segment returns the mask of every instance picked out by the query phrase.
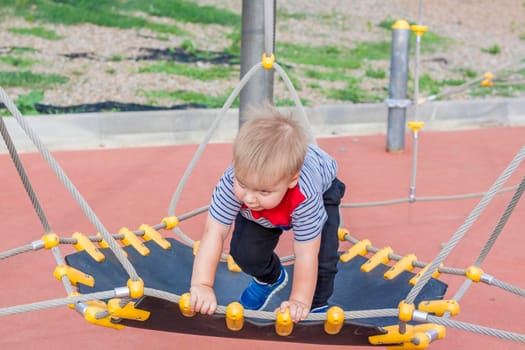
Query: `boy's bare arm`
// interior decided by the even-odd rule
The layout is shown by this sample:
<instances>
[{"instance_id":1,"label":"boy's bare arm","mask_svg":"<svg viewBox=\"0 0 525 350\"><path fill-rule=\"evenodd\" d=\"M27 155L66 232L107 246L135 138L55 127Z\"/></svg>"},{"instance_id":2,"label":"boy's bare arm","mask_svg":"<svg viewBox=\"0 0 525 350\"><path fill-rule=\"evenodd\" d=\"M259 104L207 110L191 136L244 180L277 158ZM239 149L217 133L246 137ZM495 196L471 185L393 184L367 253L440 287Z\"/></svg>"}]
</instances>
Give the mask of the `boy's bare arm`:
<instances>
[{"instance_id":1,"label":"boy's bare arm","mask_svg":"<svg viewBox=\"0 0 525 350\"><path fill-rule=\"evenodd\" d=\"M208 215L206 220L205 229L194 262L192 275L190 292L191 294L190 303L192 310L205 314L214 314L217 304L215 295L213 288L217 266L223 249L223 243L229 232L229 227L219 223L213 219Z\"/></svg>"},{"instance_id":2,"label":"boy's bare arm","mask_svg":"<svg viewBox=\"0 0 525 350\"><path fill-rule=\"evenodd\" d=\"M289 300L282 303L280 308L282 312L289 306L291 317L295 323L306 318L310 310L312 301L316 286L318 265L318 256L321 238L319 237L316 239L305 243L297 242L294 243L294 252L295 256L294 275L291 292Z\"/></svg>"}]
</instances>

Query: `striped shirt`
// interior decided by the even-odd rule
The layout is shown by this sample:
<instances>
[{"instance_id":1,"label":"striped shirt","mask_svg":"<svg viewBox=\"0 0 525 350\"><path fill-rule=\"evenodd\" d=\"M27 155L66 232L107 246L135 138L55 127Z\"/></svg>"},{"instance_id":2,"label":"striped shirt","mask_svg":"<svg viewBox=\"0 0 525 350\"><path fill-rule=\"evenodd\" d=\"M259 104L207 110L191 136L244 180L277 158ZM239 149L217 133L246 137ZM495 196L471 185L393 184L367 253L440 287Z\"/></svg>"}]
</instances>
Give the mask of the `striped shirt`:
<instances>
[{"instance_id":1,"label":"striped shirt","mask_svg":"<svg viewBox=\"0 0 525 350\"><path fill-rule=\"evenodd\" d=\"M289 190L279 205L274 209L259 211L252 211L245 206L235 197L233 189L234 177L233 165L228 167L219 181L213 193L209 211L212 218L222 224L230 226L239 212L245 218L268 228L294 229L294 240L304 242L315 239L320 233L327 219L327 215L324 206L323 193L329 189L336 175L337 167L336 161L325 152L315 145L309 145L297 186Z\"/></svg>"}]
</instances>

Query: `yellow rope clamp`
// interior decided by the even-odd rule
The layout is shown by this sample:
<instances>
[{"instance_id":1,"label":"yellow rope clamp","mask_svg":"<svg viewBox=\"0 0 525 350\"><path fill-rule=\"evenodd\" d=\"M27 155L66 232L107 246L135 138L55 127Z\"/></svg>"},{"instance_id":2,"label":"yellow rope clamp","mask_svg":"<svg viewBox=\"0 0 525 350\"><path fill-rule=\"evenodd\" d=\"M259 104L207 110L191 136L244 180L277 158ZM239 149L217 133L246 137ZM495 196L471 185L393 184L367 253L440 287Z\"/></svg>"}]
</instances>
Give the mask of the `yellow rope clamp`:
<instances>
[{"instance_id":1,"label":"yellow rope clamp","mask_svg":"<svg viewBox=\"0 0 525 350\"><path fill-rule=\"evenodd\" d=\"M142 256L146 256L150 254L150 251L143 243L135 234L135 233L127 228L123 227L119 232L119 233L124 235L124 237L121 241L125 244L123 245L129 246L130 245L139 252Z\"/></svg>"},{"instance_id":2,"label":"yellow rope clamp","mask_svg":"<svg viewBox=\"0 0 525 350\"><path fill-rule=\"evenodd\" d=\"M122 299L118 298L113 299L109 300L107 307L109 313L112 318L120 318L134 320L139 321L143 321L147 320L150 316L150 312L145 310L135 308L135 302L127 302L125 306L121 306Z\"/></svg>"},{"instance_id":3,"label":"yellow rope clamp","mask_svg":"<svg viewBox=\"0 0 525 350\"><path fill-rule=\"evenodd\" d=\"M426 324L422 324L414 326L410 325L406 325L406 333L400 333L398 324L381 328L387 331L387 334L372 336L369 337L369 342L373 345L391 345L386 348L390 350L395 349L425 349L433 340L442 339L446 336L446 330L444 326L430 323Z\"/></svg>"},{"instance_id":4,"label":"yellow rope clamp","mask_svg":"<svg viewBox=\"0 0 525 350\"><path fill-rule=\"evenodd\" d=\"M424 127L425 123L422 121L412 121L407 123L408 127L414 132L417 132Z\"/></svg>"},{"instance_id":5,"label":"yellow rope clamp","mask_svg":"<svg viewBox=\"0 0 525 350\"><path fill-rule=\"evenodd\" d=\"M480 282L484 273L484 271L480 268L475 266L471 266L467 268L465 273L466 277L473 281L474 282Z\"/></svg>"},{"instance_id":6,"label":"yellow rope clamp","mask_svg":"<svg viewBox=\"0 0 525 350\"><path fill-rule=\"evenodd\" d=\"M494 80L494 76L493 73L489 72L486 72L483 77L485 78L481 81L481 85L484 87L490 87L494 85L493 78Z\"/></svg>"},{"instance_id":7,"label":"yellow rope clamp","mask_svg":"<svg viewBox=\"0 0 525 350\"><path fill-rule=\"evenodd\" d=\"M95 285L95 281L93 277L87 274L86 274L79 270L67 265L57 265L54 271L54 275L60 282L63 276L67 276L71 283L75 286L79 283L81 283L87 286L92 287Z\"/></svg>"},{"instance_id":8,"label":"yellow rope clamp","mask_svg":"<svg viewBox=\"0 0 525 350\"><path fill-rule=\"evenodd\" d=\"M98 306L91 305L87 307L84 313L84 318L89 322L93 324L101 326L115 329L120 330L124 328L124 326L120 324L113 323L110 316L102 318L97 318L97 315L107 310Z\"/></svg>"},{"instance_id":9,"label":"yellow rope clamp","mask_svg":"<svg viewBox=\"0 0 525 350\"><path fill-rule=\"evenodd\" d=\"M412 271L414 267L413 262L417 260L417 258L414 254L410 254L405 256L396 263L384 274L384 278L388 280L392 280L404 271Z\"/></svg>"},{"instance_id":10,"label":"yellow rope clamp","mask_svg":"<svg viewBox=\"0 0 525 350\"><path fill-rule=\"evenodd\" d=\"M242 330L244 323L244 309L242 305L238 302L233 302L228 305L226 312L226 317L225 317L227 328L232 331L238 331Z\"/></svg>"},{"instance_id":11,"label":"yellow rope clamp","mask_svg":"<svg viewBox=\"0 0 525 350\"><path fill-rule=\"evenodd\" d=\"M421 36L428 31L428 27L423 25L411 25L410 28L417 36Z\"/></svg>"},{"instance_id":12,"label":"yellow rope clamp","mask_svg":"<svg viewBox=\"0 0 525 350\"><path fill-rule=\"evenodd\" d=\"M361 240L346 251L345 253L341 254L340 259L341 262L345 263L349 261L355 257L355 256L359 255L363 256L367 254L367 247L371 246L371 242L368 240Z\"/></svg>"},{"instance_id":13,"label":"yellow rope clamp","mask_svg":"<svg viewBox=\"0 0 525 350\"><path fill-rule=\"evenodd\" d=\"M154 229L151 226L144 224L139 227L139 230L143 230L144 231L143 240L148 241L152 240L161 247L166 250L170 249L172 247L171 246L170 242L165 239Z\"/></svg>"},{"instance_id":14,"label":"yellow rope clamp","mask_svg":"<svg viewBox=\"0 0 525 350\"><path fill-rule=\"evenodd\" d=\"M384 247L376 253L371 257L370 257L368 261L362 265L361 266L361 271L366 272L370 272L380 264L382 263L385 264L390 260L389 255L394 253L391 247Z\"/></svg>"},{"instance_id":15,"label":"yellow rope clamp","mask_svg":"<svg viewBox=\"0 0 525 350\"><path fill-rule=\"evenodd\" d=\"M333 306L328 309L326 316L327 317L324 324L324 329L327 334L334 335L338 334L341 330L343 326L344 322L344 310L337 306Z\"/></svg>"},{"instance_id":16,"label":"yellow rope clamp","mask_svg":"<svg viewBox=\"0 0 525 350\"><path fill-rule=\"evenodd\" d=\"M338 230L338 240L341 241L346 241L346 236L349 235L349 231L347 229L339 227Z\"/></svg>"},{"instance_id":17,"label":"yellow rope clamp","mask_svg":"<svg viewBox=\"0 0 525 350\"><path fill-rule=\"evenodd\" d=\"M429 263L408 282L412 285L415 285L417 282L425 272L429 269L430 265L430 263ZM438 268L436 269L432 275L433 278L438 278L441 274L439 270L439 267L443 267L443 264L440 264Z\"/></svg>"},{"instance_id":18,"label":"yellow rope clamp","mask_svg":"<svg viewBox=\"0 0 525 350\"><path fill-rule=\"evenodd\" d=\"M277 313L275 323L275 329L276 333L280 336L288 336L292 333L294 326L293 322L291 317L289 308L286 308L285 312L281 312L280 310L277 310Z\"/></svg>"},{"instance_id":19,"label":"yellow rope clamp","mask_svg":"<svg viewBox=\"0 0 525 350\"><path fill-rule=\"evenodd\" d=\"M143 280L139 278L138 280L134 281L130 279L127 282L127 286L129 290L129 296L134 299L136 299L141 298L144 294L144 282Z\"/></svg>"},{"instance_id":20,"label":"yellow rope clamp","mask_svg":"<svg viewBox=\"0 0 525 350\"><path fill-rule=\"evenodd\" d=\"M101 248L109 248L109 244L101 237L103 237L101 233L99 232L97 232L96 237L100 237L101 239L98 243Z\"/></svg>"},{"instance_id":21,"label":"yellow rope clamp","mask_svg":"<svg viewBox=\"0 0 525 350\"><path fill-rule=\"evenodd\" d=\"M263 68L268 70L273 69L273 64L275 61L275 56L272 54L269 56L263 53L262 58L262 64Z\"/></svg>"},{"instance_id":22,"label":"yellow rope clamp","mask_svg":"<svg viewBox=\"0 0 525 350\"><path fill-rule=\"evenodd\" d=\"M77 243L72 246L79 251L86 251L95 261L100 262L105 260L105 257L95 245L90 241L88 237L79 232L72 233L72 238L76 239Z\"/></svg>"},{"instance_id":23,"label":"yellow rope clamp","mask_svg":"<svg viewBox=\"0 0 525 350\"><path fill-rule=\"evenodd\" d=\"M195 312L191 310L190 303L190 298L191 296L189 292L188 292L181 295L179 301L179 308L182 314L186 317L191 317L195 316Z\"/></svg>"},{"instance_id":24,"label":"yellow rope clamp","mask_svg":"<svg viewBox=\"0 0 525 350\"><path fill-rule=\"evenodd\" d=\"M169 216L171 217L166 217L162 219L162 223L166 224L165 225L165 229L167 230L170 230L178 226L179 222L178 218L175 216Z\"/></svg>"},{"instance_id":25,"label":"yellow rope clamp","mask_svg":"<svg viewBox=\"0 0 525 350\"><path fill-rule=\"evenodd\" d=\"M234 272L239 272L243 271L241 269L234 260L232 256L228 254L227 259L227 266L229 271Z\"/></svg>"},{"instance_id":26,"label":"yellow rope clamp","mask_svg":"<svg viewBox=\"0 0 525 350\"><path fill-rule=\"evenodd\" d=\"M399 304L398 306L399 310L399 320L404 322L408 322L412 320L413 314L415 310L415 305L413 304L407 304L403 299Z\"/></svg>"},{"instance_id":27,"label":"yellow rope clamp","mask_svg":"<svg viewBox=\"0 0 525 350\"><path fill-rule=\"evenodd\" d=\"M200 245L200 241L195 241L193 245L193 253L194 257L196 255Z\"/></svg>"},{"instance_id":28,"label":"yellow rope clamp","mask_svg":"<svg viewBox=\"0 0 525 350\"><path fill-rule=\"evenodd\" d=\"M455 316L459 314L460 308L458 303L454 300L434 300L430 301L425 301L421 302L418 306L418 310L429 313L433 313L437 316L442 316L448 312L451 316Z\"/></svg>"},{"instance_id":29,"label":"yellow rope clamp","mask_svg":"<svg viewBox=\"0 0 525 350\"><path fill-rule=\"evenodd\" d=\"M59 245L60 241L59 237L57 234L53 233L49 233L42 236L41 240L42 240L46 249L50 249L54 247Z\"/></svg>"}]
</instances>

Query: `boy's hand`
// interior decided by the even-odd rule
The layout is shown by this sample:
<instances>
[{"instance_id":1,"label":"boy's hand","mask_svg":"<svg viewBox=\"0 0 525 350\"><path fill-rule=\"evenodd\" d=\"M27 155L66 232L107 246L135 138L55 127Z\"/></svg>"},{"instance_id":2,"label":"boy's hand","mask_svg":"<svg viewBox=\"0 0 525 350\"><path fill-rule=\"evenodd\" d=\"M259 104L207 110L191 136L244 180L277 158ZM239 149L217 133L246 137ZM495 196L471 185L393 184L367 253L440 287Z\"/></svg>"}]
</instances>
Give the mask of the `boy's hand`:
<instances>
[{"instance_id":1,"label":"boy's hand","mask_svg":"<svg viewBox=\"0 0 525 350\"><path fill-rule=\"evenodd\" d=\"M305 319L308 315L310 310L310 306L302 302L295 300L289 300L281 303L279 310L281 312L285 312L286 308L289 308L292 320L296 323L300 321Z\"/></svg>"},{"instance_id":2,"label":"boy's hand","mask_svg":"<svg viewBox=\"0 0 525 350\"><path fill-rule=\"evenodd\" d=\"M212 287L204 285L192 285L190 289L190 306L192 311L210 315L214 314L216 310L217 306L216 296Z\"/></svg>"}]
</instances>

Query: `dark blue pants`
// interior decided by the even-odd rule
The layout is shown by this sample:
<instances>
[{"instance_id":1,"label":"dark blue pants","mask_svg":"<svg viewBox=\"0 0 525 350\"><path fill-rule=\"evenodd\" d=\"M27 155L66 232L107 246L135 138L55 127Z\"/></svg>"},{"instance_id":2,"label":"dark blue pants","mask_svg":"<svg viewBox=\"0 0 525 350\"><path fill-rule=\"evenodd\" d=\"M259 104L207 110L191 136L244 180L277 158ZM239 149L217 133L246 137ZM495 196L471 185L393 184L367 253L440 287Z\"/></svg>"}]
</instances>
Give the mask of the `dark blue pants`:
<instances>
[{"instance_id":1,"label":"dark blue pants","mask_svg":"<svg viewBox=\"0 0 525 350\"><path fill-rule=\"evenodd\" d=\"M280 258L273 252L282 233L282 229L278 228L269 229L254 222L246 219L239 214L236 219L230 246L230 253L236 262L244 272L251 275L263 283L273 283L278 279L280 272ZM318 259L318 275L316 288L312 304L312 308L326 305L328 300L332 293L338 260L338 230L340 222L339 211L339 206L345 191L345 185L336 178L329 189L323 195L324 204L328 217L321 234L321 241Z\"/></svg>"}]
</instances>

